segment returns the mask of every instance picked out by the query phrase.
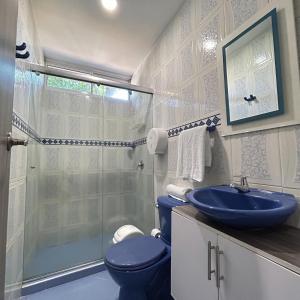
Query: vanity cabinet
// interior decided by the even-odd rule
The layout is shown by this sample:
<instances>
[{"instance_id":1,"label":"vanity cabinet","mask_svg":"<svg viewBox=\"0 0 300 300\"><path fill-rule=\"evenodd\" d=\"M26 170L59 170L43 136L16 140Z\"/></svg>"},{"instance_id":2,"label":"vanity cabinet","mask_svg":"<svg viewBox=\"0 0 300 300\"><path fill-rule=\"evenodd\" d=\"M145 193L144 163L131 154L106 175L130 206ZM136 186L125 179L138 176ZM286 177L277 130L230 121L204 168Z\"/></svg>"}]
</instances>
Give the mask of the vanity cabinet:
<instances>
[{"instance_id":1,"label":"vanity cabinet","mask_svg":"<svg viewBox=\"0 0 300 300\"><path fill-rule=\"evenodd\" d=\"M221 235L198 222L190 219L173 211L172 216L172 262L171 285L172 295L175 300L270 300L300 299L300 275L236 243L230 239ZM210 242L213 249L209 250Z\"/></svg>"},{"instance_id":2,"label":"vanity cabinet","mask_svg":"<svg viewBox=\"0 0 300 300\"><path fill-rule=\"evenodd\" d=\"M171 279L172 295L175 300L193 300L197 299L210 300L218 300L218 291L215 287L215 277L213 273L211 275L211 280L208 280L208 251L208 244L211 243L212 247L217 244L217 235L203 227L173 212L172 219L172 247L171 270L172 270ZM215 260L212 256L214 255L213 248L211 254L211 270L215 270Z\"/></svg>"}]
</instances>

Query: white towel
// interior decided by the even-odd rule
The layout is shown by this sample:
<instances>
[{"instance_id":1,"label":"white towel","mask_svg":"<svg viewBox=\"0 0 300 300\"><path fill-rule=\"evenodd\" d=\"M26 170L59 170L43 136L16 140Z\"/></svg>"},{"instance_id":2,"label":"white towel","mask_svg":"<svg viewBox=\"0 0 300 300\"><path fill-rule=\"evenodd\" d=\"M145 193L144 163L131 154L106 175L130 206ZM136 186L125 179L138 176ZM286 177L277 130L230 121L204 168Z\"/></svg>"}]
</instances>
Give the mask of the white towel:
<instances>
[{"instance_id":1,"label":"white towel","mask_svg":"<svg viewBox=\"0 0 300 300\"><path fill-rule=\"evenodd\" d=\"M186 179L191 179L199 182L203 181L205 174L205 167L210 167L212 162L211 144L210 141L209 133L206 126L202 126L183 131L180 135L178 141L178 153L177 170L176 177Z\"/></svg>"},{"instance_id":2,"label":"white towel","mask_svg":"<svg viewBox=\"0 0 300 300\"><path fill-rule=\"evenodd\" d=\"M168 194L169 195L174 198L183 201L187 201L186 196L186 194L192 190L191 188L185 187L181 187L173 184L169 184L168 186L167 184L166 190Z\"/></svg>"}]
</instances>

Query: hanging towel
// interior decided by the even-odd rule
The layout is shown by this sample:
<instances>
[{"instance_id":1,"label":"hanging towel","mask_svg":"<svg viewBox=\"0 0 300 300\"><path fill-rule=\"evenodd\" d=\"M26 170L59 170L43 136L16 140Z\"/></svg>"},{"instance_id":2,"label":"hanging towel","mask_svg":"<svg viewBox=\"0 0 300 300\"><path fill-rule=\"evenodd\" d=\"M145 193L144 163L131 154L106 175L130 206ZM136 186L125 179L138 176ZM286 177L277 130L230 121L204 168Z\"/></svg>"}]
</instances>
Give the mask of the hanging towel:
<instances>
[{"instance_id":1,"label":"hanging towel","mask_svg":"<svg viewBox=\"0 0 300 300\"><path fill-rule=\"evenodd\" d=\"M203 181L205 174L205 167L210 167L212 163L212 159L211 146L210 140L209 133L206 126L202 126L183 131L179 136L178 143L178 151L177 172L176 174L178 178L191 179L199 182Z\"/></svg>"}]
</instances>

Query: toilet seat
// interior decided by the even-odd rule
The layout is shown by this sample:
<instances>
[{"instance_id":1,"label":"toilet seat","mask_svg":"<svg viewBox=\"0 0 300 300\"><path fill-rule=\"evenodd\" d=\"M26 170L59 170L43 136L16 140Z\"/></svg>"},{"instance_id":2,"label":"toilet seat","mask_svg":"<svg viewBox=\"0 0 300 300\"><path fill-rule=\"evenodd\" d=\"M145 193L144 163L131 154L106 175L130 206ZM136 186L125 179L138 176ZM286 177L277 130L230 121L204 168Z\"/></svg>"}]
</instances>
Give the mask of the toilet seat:
<instances>
[{"instance_id":1,"label":"toilet seat","mask_svg":"<svg viewBox=\"0 0 300 300\"><path fill-rule=\"evenodd\" d=\"M157 262L166 255L167 251L166 245L159 239L149 236L143 236L125 240L111 247L108 251L105 258L105 263L109 265L113 269L121 271L135 271L143 269L149 267Z\"/></svg>"}]
</instances>

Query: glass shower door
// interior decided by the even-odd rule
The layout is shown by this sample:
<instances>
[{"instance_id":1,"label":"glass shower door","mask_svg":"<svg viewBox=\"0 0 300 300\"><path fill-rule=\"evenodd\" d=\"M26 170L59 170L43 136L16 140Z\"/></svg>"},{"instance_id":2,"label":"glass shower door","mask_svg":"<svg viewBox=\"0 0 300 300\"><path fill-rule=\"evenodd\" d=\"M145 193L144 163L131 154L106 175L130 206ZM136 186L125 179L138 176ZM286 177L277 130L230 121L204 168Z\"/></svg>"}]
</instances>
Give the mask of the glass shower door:
<instances>
[{"instance_id":1,"label":"glass shower door","mask_svg":"<svg viewBox=\"0 0 300 300\"><path fill-rule=\"evenodd\" d=\"M112 87L95 85L63 78L48 77L44 84L31 100L31 123L37 138L31 138L28 150L28 160L24 262L24 280L31 280L92 263L101 262L107 249L111 245L114 232L122 225L133 224L148 234L154 226L153 167L153 158L147 153L145 139L148 129L152 127L152 95ZM32 89L36 89L35 80L32 80ZM144 163L144 168L137 168L140 162Z\"/></svg>"},{"instance_id":2,"label":"glass shower door","mask_svg":"<svg viewBox=\"0 0 300 300\"><path fill-rule=\"evenodd\" d=\"M93 144L86 144L93 140L101 140L103 132L103 121L102 97L91 94L90 84L87 84L87 90L83 92L45 86L37 99L32 99L31 112L36 111L37 124L36 131L40 139L39 143L32 140L28 149L28 186L26 204L25 246L24 253L24 279L26 280L43 276L100 260L102 255L102 148Z\"/></svg>"},{"instance_id":3,"label":"glass shower door","mask_svg":"<svg viewBox=\"0 0 300 300\"><path fill-rule=\"evenodd\" d=\"M154 228L155 216L153 188L153 157L148 154L145 143L140 144L139 140L144 139L147 134L148 129L152 127L152 96L147 94L114 88L106 88L104 94L103 102L104 108L104 140L118 140L122 142L130 142L132 147L103 148L103 254L111 245L114 232L120 227L127 224L135 225L147 234ZM144 164L143 168L138 167L139 162Z\"/></svg>"}]
</instances>

